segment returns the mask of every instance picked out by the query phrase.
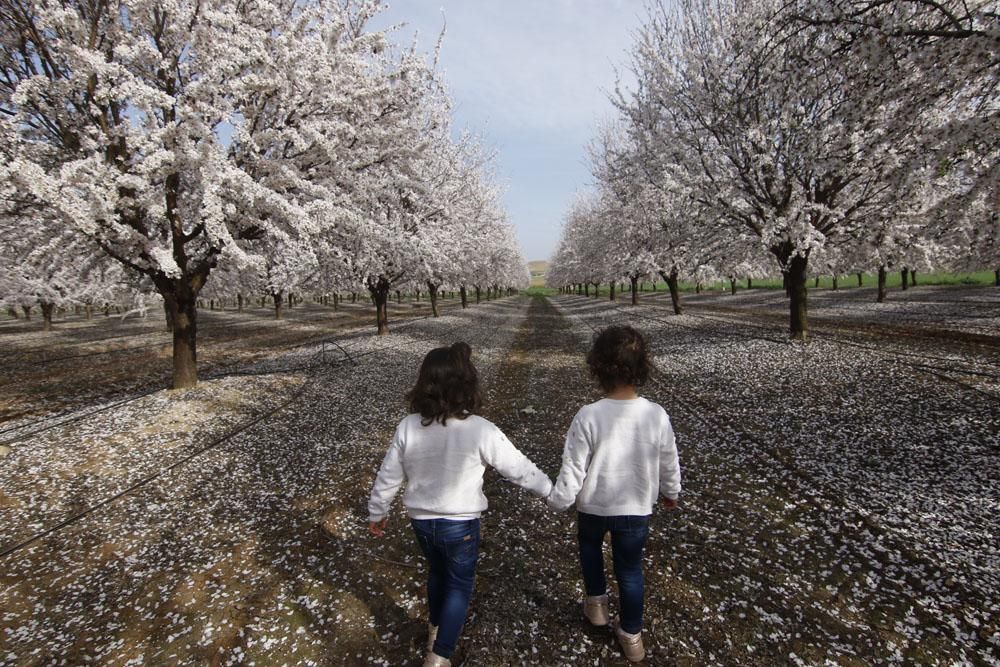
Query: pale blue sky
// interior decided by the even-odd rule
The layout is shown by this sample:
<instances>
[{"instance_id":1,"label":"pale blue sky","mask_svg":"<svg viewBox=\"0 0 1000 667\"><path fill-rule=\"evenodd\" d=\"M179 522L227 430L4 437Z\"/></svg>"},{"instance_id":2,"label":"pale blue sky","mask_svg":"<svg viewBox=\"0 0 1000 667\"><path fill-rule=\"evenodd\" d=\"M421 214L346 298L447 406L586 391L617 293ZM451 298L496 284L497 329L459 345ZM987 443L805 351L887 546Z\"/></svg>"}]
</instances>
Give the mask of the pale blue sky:
<instances>
[{"instance_id":1,"label":"pale blue sky","mask_svg":"<svg viewBox=\"0 0 1000 667\"><path fill-rule=\"evenodd\" d=\"M627 66L633 31L640 25L644 10L642 0L394 0L372 25L375 29L406 22L395 41L408 46L415 29L420 50L431 51L446 21L446 31L439 65L454 103L455 126L475 131L498 152L499 175L506 188L505 203L527 260L547 259L555 249L562 217L576 191L586 188L591 179L586 164L586 147L601 120L614 115L606 92L614 90L616 66L627 83L633 81Z\"/></svg>"}]
</instances>

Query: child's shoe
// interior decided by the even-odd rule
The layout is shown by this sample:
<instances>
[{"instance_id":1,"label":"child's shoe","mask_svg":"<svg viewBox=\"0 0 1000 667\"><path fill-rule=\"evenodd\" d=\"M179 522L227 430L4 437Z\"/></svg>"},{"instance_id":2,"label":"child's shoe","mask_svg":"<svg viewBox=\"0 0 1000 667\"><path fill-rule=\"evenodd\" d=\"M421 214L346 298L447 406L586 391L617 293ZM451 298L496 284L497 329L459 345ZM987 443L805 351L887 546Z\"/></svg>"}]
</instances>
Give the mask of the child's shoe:
<instances>
[{"instance_id":1,"label":"child's shoe","mask_svg":"<svg viewBox=\"0 0 1000 667\"><path fill-rule=\"evenodd\" d=\"M627 633L618 626L616 633L619 643L627 659L632 662L639 662L643 660L645 656L645 652L642 640L641 632L634 634Z\"/></svg>"},{"instance_id":2,"label":"child's shoe","mask_svg":"<svg viewBox=\"0 0 1000 667\"><path fill-rule=\"evenodd\" d=\"M583 611L585 616L592 625L601 627L609 625L609 613L608 594L596 596L589 596L584 598L583 607Z\"/></svg>"},{"instance_id":3,"label":"child's shoe","mask_svg":"<svg viewBox=\"0 0 1000 667\"><path fill-rule=\"evenodd\" d=\"M451 663L449 659L444 658L432 652L428 652L422 667L450 667Z\"/></svg>"},{"instance_id":4,"label":"child's shoe","mask_svg":"<svg viewBox=\"0 0 1000 667\"><path fill-rule=\"evenodd\" d=\"M428 634L427 649L428 653L433 652L433 646L437 636L438 632L438 626L433 625L428 622Z\"/></svg>"}]
</instances>

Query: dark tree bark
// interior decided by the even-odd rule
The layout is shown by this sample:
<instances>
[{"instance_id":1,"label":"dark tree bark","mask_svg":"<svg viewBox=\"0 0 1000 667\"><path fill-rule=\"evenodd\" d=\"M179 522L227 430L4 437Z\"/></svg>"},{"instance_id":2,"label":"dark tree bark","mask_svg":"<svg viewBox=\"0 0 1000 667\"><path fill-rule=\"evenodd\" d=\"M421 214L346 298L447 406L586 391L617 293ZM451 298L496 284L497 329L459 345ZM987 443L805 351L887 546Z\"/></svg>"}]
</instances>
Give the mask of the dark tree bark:
<instances>
[{"instance_id":1,"label":"dark tree bark","mask_svg":"<svg viewBox=\"0 0 1000 667\"><path fill-rule=\"evenodd\" d=\"M27 321L31 321L31 314L32 306L22 305L22 311L24 315L24 319Z\"/></svg>"},{"instance_id":2,"label":"dark tree bark","mask_svg":"<svg viewBox=\"0 0 1000 667\"><path fill-rule=\"evenodd\" d=\"M397 300L397 304L401 304L402 294L401 295L401 290L396 290L395 292Z\"/></svg>"},{"instance_id":3,"label":"dark tree bark","mask_svg":"<svg viewBox=\"0 0 1000 667\"><path fill-rule=\"evenodd\" d=\"M476 303L477 305L481 303L481 288L478 286L474 286L475 293L476 299Z\"/></svg>"},{"instance_id":4,"label":"dark tree bark","mask_svg":"<svg viewBox=\"0 0 1000 667\"><path fill-rule=\"evenodd\" d=\"M910 284L913 288L917 286L917 281L916 279L917 273L915 270L911 270L910 273Z\"/></svg>"},{"instance_id":5,"label":"dark tree bark","mask_svg":"<svg viewBox=\"0 0 1000 667\"><path fill-rule=\"evenodd\" d=\"M594 296L595 298L599 298L599 289L600 283L595 281L594 286Z\"/></svg>"},{"instance_id":6,"label":"dark tree bark","mask_svg":"<svg viewBox=\"0 0 1000 667\"><path fill-rule=\"evenodd\" d=\"M885 300L886 294L886 281L887 271L885 265L881 265L878 270L878 283L877 302L882 304Z\"/></svg>"},{"instance_id":7,"label":"dark tree bark","mask_svg":"<svg viewBox=\"0 0 1000 667\"><path fill-rule=\"evenodd\" d=\"M174 326L173 311L170 304L165 295L163 305L165 316L166 329L171 332L174 330ZM89 318L89 309L88 311L88 320Z\"/></svg>"},{"instance_id":8,"label":"dark tree bark","mask_svg":"<svg viewBox=\"0 0 1000 667\"><path fill-rule=\"evenodd\" d=\"M638 291L637 287L638 281L638 276L630 276L631 305L638 305Z\"/></svg>"},{"instance_id":9,"label":"dark tree bark","mask_svg":"<svg viewBox=\"0 0 1000 667\"><path fill-rule=\"evenodd\" d=\"M207 276L207 270L202 274L175 279L158 277L154 282L164 299L165 304L168 309L168 318L173 324L173 369L172 388L177 389L193 387L197 384L197 296Z\"/></svg>"},{"instance_id":10,"label":"dark tree bark","mask_svg":"<svg viewBox=\"0 0 1000 667\"><path fill-rule=\"evenodd\" d=\"M682 314L682 310L681 299L679 289L679 280L677 267L673 267L670 273L660 272L661 277L665 280L670 294L674 313L678 315Z\"/></svg>"},{"instance_id":11,"label":"dark tree bark","mask_svg":"<svg viewBox=\"0 0 1000 667\"><path fill-rule=\"evenodd\" d=\"M468 297L467 288L464 284L460 286L460 291L461 307L465 310L468 306Z\"/></svg>"},{"instance_id":12,"label":"dark tree bark","mask_svg":"<svg viewBox=\"0 0 1000 667\"><path fill-rule=\"evenodd\" d=\"M909 271L907 267L903 267L901 270L901 287L904 291L908 289L909 277Z\"/></svg>"},{"instance_id":13,"label":"dark tree bark","mask_svg":"<svg viewBox=\"0 0 1000 667\"><path fill-rule=\"evenodd\" d=\"M794 245L787 241L775 245L770 248L782 269L784 287L789 299L789 334L791 339L806 340L808 336L808 327L807 288L806 284L808 268L808 251L804 253L797 253Z\"/></svg>"},{"instance_id":14,"label":"dark tree bark","mask_svg":"<svg viewBox=\"0 0 1000 667\"><path fill-rule=\"evenodd\" d=\"M339 293L334 291L333 296L333 307L335 312L339 310L339 304L340 300Z\"/></svg>"},{"instance_id":15,"label":"dark tree bark","mask_svg":"<svg viewBox=\"0 0 1000 667\"><path fill-rule=\"evenodd\" d=\"M609 283L609 300L613 302L616 301L616 283L613 281Z\"/></svg>"},{"instance_id":16,"label":"dark tree bark","mask_svg":"<svg viewBox=\"0 0 1000 667\"><path fill-rule=\"evenodd\" d=\"M752 279L753 278L749 277L747 279L747 288L748 290L752 289Z\"/></svg>"},{"instance_id":17,"label":"dark tree bark","mask_svg":"<svg viewBox=\"0 0 1000 667\"><path fill-rule=\"evenodd\" d=\"M241 293L236 296L238 297L237 298L238 312L242 313L244 308L244 299Z\"/></svg>"},{"instance_id":18,"label":"dark tree bark","mask_svg":"<svg viewBox=\"0 0 1000 667\"><path fill-rule=\"evenodd\" d=\"M731 276L730 280L730 284L731 294L735 296L737 293L736 278Z\"/></svg>"},{"instance_id":19,"label":"dark tree bark","mask_svg":"<svg viewBox=\"0 0 1000 667\"><path fill-rule=\"evenodd\" d=\"M801 255L796 255L788 261L786 274L788 279L788 294L790 301L790 338L806 341L808 334L806 274L808 262L808 258Z\"/></svg>"},{"instance_id":20,"label":"dark tree bark","mask_svg":"<svg viewBox=\"0 0 1000 667\"><path fill-rule=\"evenodd\" d=\"M832 289L836 292L839 288L839 278L837 274L832 275Z\"/></svg>"},{"instance_id":21,"label":"dark tree bark","mask_svg":"<svg viewBox=\"0 0 1000 667\"><path fill-rule=\"evenodd\" d=\"M49 332L52 328L52 321L55 304L51 302L44 301L40 301L40 306L43 317L43 329Z\"/></svg>"},{"instance_id":22,"label":"dark tree bark","mask_svg":"<svg viewBox=\"0 0 1000 667\"><path fill-rule=\"evenodd\" d=\"M391 285L390 280L384 276L380 276L376 279L370 278L367 281L368 288L376 309L377 334L381 336L389 333L387 304Z\"/></svg>"},{"instance_id":23,"label":"dark tree bark","mask_svg":"<svg viewBox=\"0 0 1000 667\"><path fill-rule=\"evenodd\" d=\"M439 317L438 307L437 303L438 299L438 285L431 282L427 281L428 286L432 312L433 317Z\"/></svg>"},{"instance_id":24,"label":"dark tree bark","mask_svg":"<svg viewBox=\"0 0 1000 667\"><path fill-rule=\"evenodd\" d=\"M351 297L351 301L352 303L356 303L357 299L357 292L352 292Z\"/></svg>"},{"instance_id":25,"label":"dark tree bark","mask_svg":"<svg viewBox=\"0 0 1000 667\"><path fill-rule=\"evenodd\" d=\"M814 282L814 289L818 289L819 288L820 280L820 276L816 276Z\"/></svg>"},{"instance_id":26,"label":"dark tree bark","mask_svg":"<svg viewBox=\"0 0 1000 667\"><path fill-rule=\"evenodd\" d=\"M995 281L994 285L998 287L1000 287L1000 268L996 268L998 269L995 269Z\"/></svg>"},{"instance_id":27,"label":"dark tree bark","mask_svg":"<svg viewBox=\"0 0 1000 667\"><path fill-rule=\"evenodd\" d=\"M584 291L584 296L589 297L590 295L590 289L589 291L590 283L586 281L583 285Z\"/></svg>"},{"instance_id":28,"label":"dark tree bark","mask_svg":"<svg viewBox=\"0 0 1000 667\"><path fill-rule=\"evenodd\" d=\"M279 320L283 318L283 307L284 301L283 296L283 292L274 292L272 296L274 307L274 319Z\"/></svg>"},{"instance_id":29,"label":"dark tree bark","mask_svg":"<svg viewBox=\"0 0 1000 667\"><path fill-rule=\"evenodd\" d=\"M858 286L859 288L863 286L863 274L860 272L857 273L857 278Z\"/></svg>"}]
</instances>

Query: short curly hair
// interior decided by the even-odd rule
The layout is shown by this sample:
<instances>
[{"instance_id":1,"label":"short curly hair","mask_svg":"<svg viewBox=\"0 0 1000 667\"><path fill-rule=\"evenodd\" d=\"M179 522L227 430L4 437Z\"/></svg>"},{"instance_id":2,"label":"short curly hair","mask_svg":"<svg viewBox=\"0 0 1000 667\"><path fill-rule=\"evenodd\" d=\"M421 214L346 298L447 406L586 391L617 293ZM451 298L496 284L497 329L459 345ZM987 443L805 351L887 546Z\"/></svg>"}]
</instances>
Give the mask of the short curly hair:
<instances>
[{"instance_id":1,"label":"short curly hair","mask_svg":"<svg viewBox=\"0 0 1000 667\"><path fill-rule=\"evenodd\" d=\"M591 374L605 392L609 392L620 386L630 385L635 386L642 386L649 380L651 365L648 358L645 339L639 331L630 326L611 326L597 333L594 338L592 346L587 356L587 363Z\"/></svg>"}]
</instances>

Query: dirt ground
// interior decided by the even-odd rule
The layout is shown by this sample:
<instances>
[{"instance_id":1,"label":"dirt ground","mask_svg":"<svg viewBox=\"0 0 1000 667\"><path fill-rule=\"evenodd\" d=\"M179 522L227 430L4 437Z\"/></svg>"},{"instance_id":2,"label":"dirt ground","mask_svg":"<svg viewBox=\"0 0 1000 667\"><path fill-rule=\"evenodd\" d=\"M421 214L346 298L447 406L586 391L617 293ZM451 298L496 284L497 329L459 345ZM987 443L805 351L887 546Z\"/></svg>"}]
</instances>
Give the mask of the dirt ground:
<instances>
[{"instance_id":1,"label":"dirt ground","mask_svg":"<svg viewBox=\"0 0 1000 667\"><path fill-rule=\"evenodd\" d=\"M336 331L349 357L299 372L279 363L270 375L205 381L194 394L163 393L18 442L0 462L0 550L84 508L94 511L3 559L0 575L0 664L214 664L419 665L426 636L423 566L398 500L383 540L366 535L366 497L421 357L431 347L462 339L471 343L486 393L484 413L552 477L558 470L565 431L580 405L599 398L585 372L584 355L595 327L630 322L644 329L656 357L657 377L641 393L666 407L676 429L685 479L680 510L655 512L646 553L646 665L1000 664L999 458L1000 346L988 337L1000 305L944 312L932 336L895 336L916 313L926 316L930 290L916 291L912 307L877 313L858 305L852 317L871 326L821 330L809 345L788 344L766 295L739 301L696 300L684 316L667 315L660 295L634 308L573 296L504 299L401 328L385 339L349 329ZM626 665L609 631L587 629L581 618L574 513L552 514L544 504L490 472L476 592L453 665ZM178 421L179 400L214 407L186 418L186 434L154 427ZM155 478L107 505L95 506L149 475ZM221 442L185 463L178 463L215 439ZM229 438L235 425L260 420Z\"/></svg>"}]
</instances>

